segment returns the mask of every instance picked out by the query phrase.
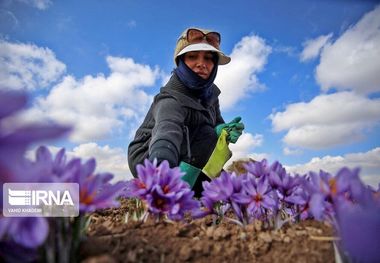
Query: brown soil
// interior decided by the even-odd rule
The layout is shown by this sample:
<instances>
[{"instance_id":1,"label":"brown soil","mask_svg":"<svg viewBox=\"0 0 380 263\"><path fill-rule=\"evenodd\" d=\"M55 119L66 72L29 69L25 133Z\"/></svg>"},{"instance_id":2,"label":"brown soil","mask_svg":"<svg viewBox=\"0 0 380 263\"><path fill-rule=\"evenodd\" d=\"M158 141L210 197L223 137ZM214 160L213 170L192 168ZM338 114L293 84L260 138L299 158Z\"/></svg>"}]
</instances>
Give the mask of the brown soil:
<instances>
[{"instance_id":1,"label":"brown soil","mask_svg":"<svg viewBox=\"0 0 380 263\"><path fill-rule=\"evenodd\" d=\"M81 245L80 256L84 262L221 262L334 262L334 252L332 242L332 229L328 225L314 221L304 221L298 224L286 225L281 229L277 231L263 229L261 223L257 222L248 226L244 229L237 225L229 222L224 222L213 226L212 219L208 217L194 221L174 223L161 221L157 223L150 220L144 223L130 221L125 224L125 215L128 210L128 202L124 199L120 208L116 209L107 209L93 214L89 228L87 240Z\"/></svg>"}]
</instances>

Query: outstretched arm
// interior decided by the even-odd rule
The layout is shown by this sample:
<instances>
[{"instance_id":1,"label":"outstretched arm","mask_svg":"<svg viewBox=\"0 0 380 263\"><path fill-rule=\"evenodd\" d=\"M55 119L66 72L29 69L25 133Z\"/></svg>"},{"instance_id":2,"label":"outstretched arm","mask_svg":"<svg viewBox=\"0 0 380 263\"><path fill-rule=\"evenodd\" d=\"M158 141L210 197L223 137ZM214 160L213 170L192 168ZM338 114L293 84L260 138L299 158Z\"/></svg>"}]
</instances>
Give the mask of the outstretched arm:
<instances>
[{"instance_id":1,"label":"outstretched arm","mask_svg":"<svg viewBox=\"0 0 380 263\"><path fill-rule=\"evenodd\" d=\"M166 97L168 98L163 98L157 101L156 105L153 111L153 117L155 121L155 125L152 131L152 139L149 148L149 158L152 162L155 158L160 162L167 160L172 168L173 167L178 166L179 162L180 147L183 139L183 127L185 115L184 110L174 98Z\"/></svg>"}]
</instances>

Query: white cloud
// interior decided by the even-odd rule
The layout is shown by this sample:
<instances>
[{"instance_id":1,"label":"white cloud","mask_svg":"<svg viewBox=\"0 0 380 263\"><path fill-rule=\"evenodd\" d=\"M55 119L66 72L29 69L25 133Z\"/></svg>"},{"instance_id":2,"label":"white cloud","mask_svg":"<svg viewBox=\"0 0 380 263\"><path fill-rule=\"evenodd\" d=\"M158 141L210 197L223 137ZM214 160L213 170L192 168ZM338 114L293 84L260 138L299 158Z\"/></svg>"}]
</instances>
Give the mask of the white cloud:
<instances>
[{"instance_id":1,"label":"white cloud","mask_svg":"<svg viewBox=\"0 0 380 263\"><path fill-rule=\"evenodd\" d=\"M298 55L296 49L294 47L290 46L286 46L275 44L277 45L273 46L273 52L276 53L283 53L290 57L296 56Z\"/></svg>"},{"instance_id":2,"label":"white cloud","mask_svg":"<svg viewBox=\"0 0 380 263\"><path fill-rule=\"evenodd\" d=\"M380 99L369 99L351 92L340 92L335 94L321 95L316 97L308 103L303 102L291 104L286 107L285 111L271 114L270 118L272 121L273 131L277 131L289 130L283 139L286 144L297 147L301 147L315 149L326 148L341 144L345 144L356 141L361 139L368 130L380 122Z\"/></svg>"},{"instance_id":3,"label":"white cloud","mask_svg":"<svg viewBox=\"0 0 380 263\"><path fill-rule=\"evenodd\" d=\"M71 150L66 149L65 153L68 160L75 158L81 158L83 163L91 158L96 158L96 173L107 172L114 174L113 182L132 179L132 175L128 166L127 153L125 149L121 148L112 148L108 145L100 146L96 143L91 143L81 144L75 147ZM33 149L26 152L26 157L31 160L35 160L36 149ZM61 148L53 146L47 146L54 157Z\"/></svg>"},{"instance_id":4,"label":"white cloud","mask_svg":"<svg viewBox=\"0 0 380 263\"><path fill-rule=\"evenodd\" d=\"M343 156L325 156L321 158L317 157L313 158L308 162L303 164L299 164L290 166L285 166L288 172L303 174L307 173L308 171L312 171L319 172L321 169L334 175L335 175L338 170L345 166L350 168L361 167L360 175L363 181L367 184L377 187L380 182L380 148L378 147L369 151L361 153L354 153L346 154Z\"/></svg>"},{"instance_id":5,"label":"white cloud","mask_svg":"<svg viewBox=\"0 0 380 263\"><path fill-rule=\"evenodd\" d=\"M321 54L320 63L316 69L316 78L321 87L325 92L331 88L342 89L351 89L357 92L366 94L380 91L380 76L379 72L380 66L380 5L372 11L368 13L355 25L344 32L334 43L325 45Z\"/></svg>"},{"instance_id":6,"label":"white cloud","mask_svg":"<svg viewBox=\"0 0 380 263\"><path fill-rule=\"evenodd\" d=\"M115 175L114 176L113 181L126 180L132 179L131 173L129 169L126 150L122 148L112 148L107 145L102 147L95 143L85 143L87 144L82 144L74 148L72 151L68 152L69 155L85 159L94 158L96 159L97 165L96 172L109 172Z\"/></svg>"},{"instance_id":7,"label":"white cloud","mask_svg":"<svg viewBox=\"0 0 380 263\"><path fill-rule=\"evenodd\" d=\"M267 45L263 39L257 36L245 36L240 42L236 44L230 56L232 60L229 64L218 67L218 74L215 82L222 91L220 98L221 109L223 110L231 108L238 102L243 99L251 93L255 91L263 89L264 86L258 81L256 74L262 70L267 62L268 55L270 54L272 49Z\"/></svg>"},{"instance_id":8,"label":"white cloud","mask_svg":"<svg viewBox=\"0 0 380 263\"><path fill-rule=\"evenodd\" d=\"M271 114L272 125L275 132L282 131L288 131L282 140L289 146L313 149L327 148L357 142L364 138L367 132L380 123L380 99L366 96L371 93L380 91L380 5L372 11L368 13L355 25L346 30L335 42L331 42L331 34L306 42L301 58L305 60L315 57L321 51L320 63L316 69L316 78L323 91L327 91L331 88L339 89L337 93L317 96L309 102L301 102L288 105L284 111ZM285 154L290 153L284 149Z\"/></svg>"},{"instance_id":9,"label":"white cloud","mask_svg":"<svg viewBox=\"0 0 380 263\"><path fill-rule=\"evenodd\" d=\"M130 58L113 57L109 56L107 62L111 70L110 76L105 76L102 74L95 76L88 75L77 81L73 76L66 76L61 82L54 86L48 95L37 99L33 108L26 114L26 118L31 120L42 119L48 119L59 123L73 125L74 130L70 138L74 142L85 142L100 139L108 135L116 134L126 128L130 128L136 126L136 121L140 121L141 117L145 114L152 99L153 98L140 88L147 86L153 86L159 75L159 69L153 69L149 66L136 63Z\"/></svg>"},{"instance_id":10,"label":"white cloud","mask_svg":"<svg viewBox=\"0 0 380 263\"><path fill-rule=\"evenodd\" d=\"M66 67L63 63L56 59L55 55L50 49L38 47L32 44L14 43L0 40L0 89L10 89L17 90L24 89L31 90L39 88L44 88L56 81L60 78L65 71Z\"/></svg>"},{"instance_id":11,"label":"white cloud","mask_svg":"<svg viewBox=\"0 0 380 263\"><path fill-rule=\"evenodd\" d=\"M315 58L320 54L321 50L326 44L330 39L332 37L332 33L330 33L330 34L317 37L318 38L308 40L303 43L304 48L300 56L301 61L305 61L310 60Z\"/></svg>"},{"instance_id":12,"label":"white cloud","mask_svg":"<svg viewBox=\"0 0 380 263\"><path fill-rule=\"evenodd\" d=\"M234 161L241 159L251 158L255 160L261 160L269 157L265 154L253 153L253 149L262 145L263 141L263 135L259 134L251 135L253 134L247 133L243 133L235 144L229 144L230 149L233 154L230 160L226 163L224 167L228 167Z\"/></svg>"},{"instance_id":13,"label":"white cloud","mask_svg":"<svg viewBox=\"0 0 380 263\"><path fill-rule=\"evenodd\" d=\"M48 8L52 3L50 0L18 0L16 1L22 2L37 8L41 10L44 10Z\"/></svg>"},{"instance_id":14,"label":"white cloud","mask_svg":"<svg viewBox=\"0 0 380 263\"><path fill-rule=\"evenodd\" d=\"M302 154L302 150L295 148L284 147L283 150L283 154L288 156L289 155L298 155Z\"/></svg>"}]
</instances>

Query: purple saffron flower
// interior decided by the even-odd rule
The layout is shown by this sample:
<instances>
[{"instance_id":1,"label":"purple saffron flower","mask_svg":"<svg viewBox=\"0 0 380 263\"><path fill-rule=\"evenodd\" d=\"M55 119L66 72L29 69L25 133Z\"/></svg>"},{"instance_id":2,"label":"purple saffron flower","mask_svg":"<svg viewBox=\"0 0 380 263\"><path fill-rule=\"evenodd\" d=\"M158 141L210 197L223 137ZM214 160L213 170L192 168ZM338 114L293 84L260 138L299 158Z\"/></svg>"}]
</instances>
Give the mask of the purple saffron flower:
<instances>
[{"instance_id":1,"label":"purple saffron flower","mask_svg":"<svg viewBox=\"0 0 380 263\"><path fill-rule=\"evenodd\" d=\"M36 149L35 155L35 162L30 162L32 169L36 171L43 176L38 179L38 182L65 182L69 180L63 180L62 175L66 168L66 162L57 163L57 159L62 157L66 158L64 148L59 151L54 160L52 154L46 146L41 146Z\"/></svg>"},{"instance_id":2,"label":"purple saffron flower","mask_svg":"<svg viewBox=\"0 0 380 263\"><path fill-rule=\"evenodd\" d=\"M310 211L317 220L334 217L335 210L333 206L339 200L348 202L352 202L356 195L360 194L360 187L358 184L358 175L359 169L351 170L345 167L338 171L335 177L321 170L319 174L312 172L310 174L311 181L308 189L311 194L310 205Z\"/></svg>"},{"instance_id":3,"label":"purple saffron flower","mask_svg":"<svg viewBox=\"0 0 380 263\"><path fill-rule=\"evenodd\" d=\"M267 177L256 178L252 175L248 175L247 179L243 181L243 185L244 193L234 195L234 199L236 202L248 205L247 210L248 214L256 218L262 218L267 211L273 211L277 209L277 203L275 198L274 193L270 186Z\"/></svg>"},{"instance_id":4,"label":"purple saffron flower","mask_svg":"<svg viewBox=\"0 0 380 263\"><path fill-rule=\"evenodd\" d=\"M271 170L266 159L261 160L263 161L257 162L250 162L246 164L244 164L245 169L246 167L247 172L252 174L253 175L258 178L265 176L265 177L269 176L269 174Z\"/></svg>"},{"instance_id":5,"label":"purple saffron flower","mask_svg":"<svg viewBox=\"0 0 380 263\"><path fill-rule=\"evenodd\" d=\"M48 180L55 182L78 183L80 191L80 212L91 212L97 209L99 209L118 206L120 204L116 200L121 194L126 185L126 182L118 182L114 184L109 183L113 179L113 175L109 173L101 173L95 174L96 163L95 159L91 159L82 164L80 158L75 158L66 163L65 149L61 149L54 159L50 151L45 147L43 146L38 148L36 155L36 160L34 164L41 171L47 175Z\"/></svg>"},{"instance_id":6,"label":"purple saffron flower","mask_svg":"<svg viewBox=\"0 0 380 263\"><path fill-rule=\"evenodd\" d=\"M125 184L123 190L120 195L122 197L127 198L131 198L135 196L132 193L132 191L134 183L133 184L134 179L132 179L124 182Z\"/></svg>"},{"instance_id":7,"label":"purple saffron flower","mask_svg":"<svg viewBox=\"0 0 380 263\"><path fill-rule=\"evenodd\" d=\"M240 221L244 224L244 209L240 203L236 202L234 195L241 193L243 190L242 182L246 177L246 175L237 176L235 173L230 174L226 172L222 172L221 176L215 179L210 182L203 182L204 191L202 192L202 196L201 200L204 207L197 213L196 217L200 217L209 214L216 214L217 216L221 216L228 211L229 208L231 208Z\"/></svg>"},{"instance_id":8,"label":"purple saffron flower","mask_svg":"<svg viewBox=\"0 0 380 263\"><path fill-rule=\"evenodd\" d=\"M143 200L147 203L149 211L158 217L166 215L173 220L181 220L187 211L191 212L199 207L199 202L193 199L194 194L190 189L188 184L184 182L181 178L183 174L178 167L170 168L168 162L164 161L158 165L155 159L152 164L147 158L144 162L145 166L139 164L136 168L138 174L138 178L132 180L129 186L131 193L127 195L139 198Z\"/></svg>"},{"instance_id":9,"label":"purple saffron flower","mask_svg":"<svg viewBox=\"0 0 380 263\"><path fill-rule=\"evenodd\" d=\"M39 170L44 171L44 173L48 175L46 179L47 179L53 182L73 182L80 183L87 175L92 173L95 169L96 164L94 160L90 160L83 165L81 163L81 158L74 158L68 161L64 148L59 150L54 158L52 154L48 148L44 146L40 146L36 152L36 158L35 165ZM92 171L86 171L86 169L90 170ZM80 174L85 174L84 176Z\"/></svg>"},{"instance_id":10,"label":"purple saffron flower","mask_svg":"<svg viewBox=\"0 0 380 263\"><path fill-rule=\"evenodd\" d=\"M220 177L215 179L210 182L203 182L204 189L201 200L203 204L203 207L196 216L199 217L209 214L213 214L217 216L222 216L231 208L238 220L227 218L229 220L243 226L251 222L253 218L247 211L247 204L250 203L251 199L246 193L244 185L249 178L255 179L256 178L253 174L249 173L238 176L234 173L231 174L223 172Z\"/></svg>"},{"instance_id":11,"label":"purple saffron flower","mask_svg":"<svg viewBox=\"0 0 380 263\"><path fill-rule=\"evenodd\" d=\"M0 106L1 104L0 111L0 120L9 116L18 111L25 106L27 102L27 98L25 94L19 93L8 92L0 91Z\"/></svg>"},{"instance_id":12,"label":"purple saffron flower","mask_svg":"<svg viewBox=\"0 0 380 263\"><path fill-rule=\"evenodd\" d=\"M282 165L280 162L276 161L270 166L269 170L278 174L286 174L286 170Z\"/></svg>"},{"instance_id":13,"label":"purple saffron flower","mask_svg":"<svg viewBox=\"0 0 380 263\"><path fill-rule=\"evenodd\" d=\"M212 200L206 196L202 196L200 199L202 205L203 206L199 208L201 209L195 210L192 213L192 217L196 219L202 218L213 213L214 211L214 206L216 202Z\"/></svg>"},{"instance_id":14,"label":"purple saffron flower","mask_svg":"<svg viewBox=\"0 0 380 263\"><path fill-rule=\"evenodd\" d=\"M43 179L46 175L43 173L28 160L24 156L26 149L32 144L42 140L51 139L58 137L68 132L70 128L56 125L42 125L36 124L20 126L16 126L9 117L26 106L27 98L25 94L0 91L0 175L0 185L11 182L36 182L43 181ZM3 189L0 186L0 207L2 208Z\"/></svg>"},{"instance_id":15,"label":"purple saffron flower","mask_svg":"<svg viewBox=\"0 0 380 263\"><path fill-rule=\"evenodd\" d=\"M332 182L330 180L330 191L328 196L331 200L334 210L335 226L341 238L342 245L352 262L377 262L380 257L380 253L378 246L380 243L380 203L377 199L373 191L362 183L358 175L359 169L351 170L347 168L342 168L337 174Z\"/></svg>"},{"instance_id":16,"label":"purple saffron flower","mask_svg":"<svg viewBox=\"0 0 380 263\"><path fill-rule=\"evenodd\" d=\"M330 174L323 171L322 172L321 170L319 175L313 174L311 176L312 182L316 184L315 185L319 186L319 191L325 196L331 199L335 198L340 195L342 195L349 190L350 184L350 178L351 174L350 174L348 169L346 168L342 168L337 174L335 177Z\"/></svg>"},{"instance_id":17,"label":"purple saffron flower","mask_svg":"<svg viewBox=\"0 0 380 263\"><path fill-rule=\"evenodd\" d=\"M17 93L5 93L0 90L0 161L1 183L8 182L29 182L32 176L28 176L29 174L30 167L22 169L26 165L23 163L27 162L24 157L24 154L28 146L39 141L43 140L56 138L68 132L70 129L67 127L55 125L36 125L38 124L27 125L20 127L12 127L12 122L8 123L4 126L4 120L21 109L26 106L26 95Z\"/></svg>"},{"instance_id":18,"label":"purple saffron flower","mask_svg":"<svg viewBox=\"0 0 380 263\"><path fill-rule=\"evenodd\" d=\"M347 252L352 262L378 262L380 258L380 252L379 248L380 240L380 206L373 203L365 205L351 204L346 202L338 203L337 214L338 232L341 238L343 247Z\"/></svg>"},{"instance_id":19,"label":"purple saffron flower","mask_svg":"<svg viewBox=\"0 0 380 263\"><path fill-rule=\"evenodd\" d=\"M80 176L78 181L80 190L80 211L85 212L91 212L100 209L119 206L119 202L116 200L122 192L125 186L125 182L118 182L114 184L109 183L113 179L113 175L109 173L102 173L94 174L93 172L95 168L95 159L91 159L81 166L81 170Z\"/></svg>"},{"instance_id":20,"label":"purple saffron flower","mask_svg":"<svg viewBox=\"0 0 380 263\"><path fill-rule=\"evenodd\" d=\"M303 219L311 218L312 216L310 212L310 200L311 196L309 191L308 190L307 191L309 182L306 178L302 177L299 177L298 182L299 180L299 185L295 187L294 191L292 191L291 195L285 197L284 200L287 204L291 204L296 206L296 212L300 213L300 218Z\"/></svg>"},{"instance_id":21,"label":"purple saffron flower","mask_svg":"<svg viewBox=\"0 0 380 263\"><path fill-rule=\"evenodd\" d=\"M167 161L163 161L157 168L158 174L158 181L157 186L159 186L157 190L163 195L168 196L173 196L185 189L190 189L188 184L180 178L184 175L183 174L179 168L180 167L171 168L169 167L169 163Z\"/></svg>"},{"instance_id":22,"label":"purple saffron flower","mask_svg":"<svg viewBox=\"0 0 380 263\"><path fill-rule=\"evenodd\" d=\"M47 237L49 227L46 218L38 217L24 217L8 218L2 217L4 218L0 218L0 239L9 239L22 246L28 248L36 248L43 244Z\"/></svg>"},{"instance_id":23,"label":"purple saffron flower","mask_svg":"<svg viewBox=\"0 0 380 263\"><path fill-rule=\"evenodd\" d=\"M272 188L277 189L280 195L279 198L283 199L288 196L290 196L299 184L299 177L297 176L292 176L288 174L287 174L285 170L284 170L279 173L272 171L270 172L269 177L269 182L272 187Z\"/></svg>"},{"instance_id":24,"label":"purple saffron flower","mask_svg":"<svg viewBox=\"0 0 380 263\"><path fill-rule=\"evenodd\" d=\"M146 199L146 195L150 193L152 189L153 185L154 185L158 182L159 176L157 166L157 160L154 160L152 164L147 158L144 162L144 165L137 165L136 168L138 176L138 178L134 179L132 179L132 181L130 185L130 192L131 190L130 196L133 196L142 199Z\"/></svg>"},{"instance_id":25,"label":"purple saffron flower","mask_svg":"<svg viewBox=\"0 0 380 263\"><path fill-rule=\"evenodd\" d=\"M69 131L70 128L56 125L44 125L34 124L21 126L17 126L8 118L21 109L26 106L27 98L25 94L5 92L0 91L0 185L9 182L38 182L43 181L47 174L37 166L24 157L25 151L30 145L39 141L58 137ZM27 251L32 252L29 248L33 250L44 243L49 231L49 227L46 219L37 217L25 218L0 218L0 238L4 244L11 247L22 246L17 249L25 252ZM0 208L2 209L3 199L3 187L0 187ZM12 256L6 250L6 256Z\"/></svg>"},{"instance_id":26,"label":"purple saffron flower","mask_svg":"<svg viewBox=\"0 0 380 263\"><path fill-rule=\"evenodd\" d=\"M170 219L175 220L182 220L184 217L186 211L190 211L191 212L199 209L200 204L199 203L199 202L194 199L193 200L194 192L189 189L185 189L176 194L174 201L174 204L171 209L168 215Z\"/></svg>"},{"instance_id":27,"label":"purple saffron flower","mask_svg":"<svg viewBox=\"0 0 380 263\"><path fill-rule=\"evenodd\" d=\"M203 196L213 201L213 202L222 201L228 201L231 196L234 192L234 185L232 177L229 173L225 172L222 172L220 176L220 177L214 179L210 182L205 181L202 183L204 190L202 193ZM239 184L235 183L236 187ZM234 177L236 177L235 174Z\"/></svg>"},{"instance_id":28,"label":"purple saffron flower","mask_svg":"<svg viewBox=\"0 0 380 263\"><path fill-rule=\"evenodd\" d=\"M161 215L168 214L174 205L174 200L173 196L168 196L160 194L157 190L158 187L153 187L152 191L146 196L146 200L148 204L148 207L149 211L156 215L160 216Z\"/></svg>"},{"instance_id":29,"label":"purple saffron flower","mask_svg":"<svg viewBox=\"0 0 380 263\"><path fill-rule=\"evenodd\" d=\"M310 194L310 211L316 220L322 220L327 217L331 218L333 215L333 208L331 202L328 201L329 193L330 193L329 180L333 176L321 170L319 174L312 172L309 173L310 180L310 184L306 185Z\"/></svg>"}]
</instances>

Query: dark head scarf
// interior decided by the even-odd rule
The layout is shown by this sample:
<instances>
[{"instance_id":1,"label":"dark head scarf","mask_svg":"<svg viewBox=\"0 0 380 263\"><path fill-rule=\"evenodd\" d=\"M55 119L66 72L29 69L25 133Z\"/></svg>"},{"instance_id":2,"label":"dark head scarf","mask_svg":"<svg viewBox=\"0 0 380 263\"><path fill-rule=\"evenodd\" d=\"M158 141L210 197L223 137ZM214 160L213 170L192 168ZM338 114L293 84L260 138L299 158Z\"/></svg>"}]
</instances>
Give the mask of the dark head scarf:
<instances>
[{"instance_id":1,"label":"dark head scarf","mask_svg":"<svg viewBox=\"0 0 380 263\"><path fill-rule=\"evenodd\" d=\"M174 72L184 85L191 90L197 97L201 99L202 103L207 103L212 96L212 86L217 74L218 64L218 55L213 53L213 58L214 66L209 78L208 79L204 79L197 74L188 67L185 63L183 59L183 55L179 57L178 66L174 70Z\"/></svg>"}]
</instances>

